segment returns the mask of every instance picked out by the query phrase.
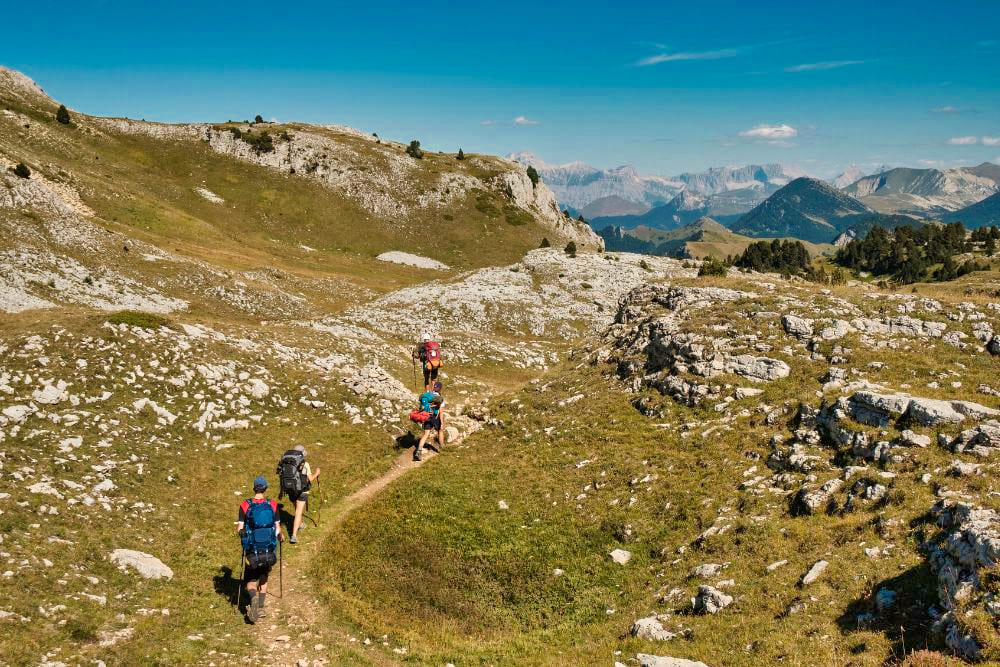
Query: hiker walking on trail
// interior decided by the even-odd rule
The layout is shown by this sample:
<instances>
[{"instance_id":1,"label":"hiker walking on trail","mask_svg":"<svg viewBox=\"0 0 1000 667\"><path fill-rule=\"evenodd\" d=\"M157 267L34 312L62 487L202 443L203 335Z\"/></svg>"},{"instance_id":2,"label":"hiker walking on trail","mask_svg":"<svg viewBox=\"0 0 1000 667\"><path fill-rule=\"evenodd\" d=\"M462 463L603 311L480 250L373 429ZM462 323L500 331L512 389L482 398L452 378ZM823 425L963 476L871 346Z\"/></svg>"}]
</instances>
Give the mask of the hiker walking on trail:
<instances>
[{"instance_id":1,"label":"hiker walking on trail","mask_svg":"<svg viewBox=\"0 0 1000 667\"><path fill-rule=\"evenodd\" d=\"M278 519L278 511L277 502L266 498L265 493L268 487L265 477L259 476L254 480L253 487L254 495L240 503L237 524L237 532L242 537L244 580L249 598L247 609L247 619L252 625L264 612L268 579L271 569L278 559L276 552L278 542L283 540Z\"/></svg>"},{"instance_id":2,"label":"hiker walking on trail","mask_svg":"<svg viewBox=\"0 0 1000 667\"><path fill-rule=\"evenodd\" d=\"M442 365L441 347L439 342L433 340L428 332L421 335L421 341L412 353L412 357L415 362L419 360L423 371L424 387L424 392L429 392L432 388L431 383L437 380L439 370Z\"/></svg>"},{"instance_id":3,"label":"hiker walking on trail","mask_svg":"<svg viewBox=\"0 0 1000 667\"><path fill-rule=\"evenodd\" d=\"M289 542L297 545L297 535L301 527L303 515L308 503L309 493L312 483L320 476L320 467L313 473L306 459L306 448L302 445L298 445L284 453L278 465L277 471L280 481L279 499L286 494L294 506L294 517Z\"/></svg>"},{"instance_id":4,"label":"hiker walking on trail","mask_svg":"<svg viewBox=\"0 0 1000 667\"><path fill-rule=\"evenodd\" d=\"M419 397L420 411L426 413L427 417L422 424L423 433L413 455L414 461L420 461L422 449L431 437L432 432L436 431L439 452L444 446L444 421L445 417L442 409L445 401L441 394L442 382L435 382L433 387Z\"/></svg>"}]
</instances>

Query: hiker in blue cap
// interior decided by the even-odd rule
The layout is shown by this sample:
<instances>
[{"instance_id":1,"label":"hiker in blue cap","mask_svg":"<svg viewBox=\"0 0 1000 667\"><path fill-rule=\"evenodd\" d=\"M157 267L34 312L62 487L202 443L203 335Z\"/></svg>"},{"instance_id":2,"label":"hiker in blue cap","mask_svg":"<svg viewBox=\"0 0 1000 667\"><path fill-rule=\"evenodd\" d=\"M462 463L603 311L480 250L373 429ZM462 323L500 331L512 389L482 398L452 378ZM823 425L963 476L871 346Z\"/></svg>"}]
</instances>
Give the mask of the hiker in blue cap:
<instances>
[{"instance_id":1,"label":"hiker in blue cap","mask_svg":"<svg viewBox=\"0 0 1000 667\"><path fill-rule=\"evenodd\" d=\"M268 579L271 569L278 559L276 551L278 542L283 539L280 529L277 501L269 500L265 495L268 485L265 476L257 476L253 483L254 495L240 503L237 530L241 537L243 548L243 565L245 576L240 578L245 582L250 601L247 607L247 619L249 623L254 624L264 612Z\"/></svg>"}]
</instances>

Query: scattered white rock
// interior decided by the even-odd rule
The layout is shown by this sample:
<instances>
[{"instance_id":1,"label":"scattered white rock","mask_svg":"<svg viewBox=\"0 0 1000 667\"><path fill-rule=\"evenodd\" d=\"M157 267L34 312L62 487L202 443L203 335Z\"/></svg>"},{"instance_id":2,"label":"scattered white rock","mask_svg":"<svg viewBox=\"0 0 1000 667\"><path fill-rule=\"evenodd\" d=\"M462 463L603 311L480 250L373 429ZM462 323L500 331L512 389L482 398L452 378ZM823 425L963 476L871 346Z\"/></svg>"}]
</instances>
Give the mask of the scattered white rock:
<instances>
[{"instance_id":1,"label":"scattered white rock","mask_svg":"<svg viewBox=\"0 0 1000 667\"><path fill-rule=\"evenodd\" d=\"M613 561L621 565L627 564L631 560L632 555L629 551L621 549L615 549L610 552L610 556Z\"/></svg>"},{"instance_id":2,"label":"scattered white rock","mask_svg":"<svg viewBox=\"0 0 1000 667\"><path fill-rule=\"evenodd\" d=\"M691 599L694 612L698 614L714 614L728 606L734 601L732 597L708 585L699 586L697 595Z\"/></svg>"},{"instance_id":3,"label":"scattered white rock","mask_svg":"<svg viewBox=\"0 0 1000 667\"><path fill-rule=\"evenodd\" d=\"M445 271L450 270L449 266L439 261L413 254L399 251L391 251L382 253L376 257L377 260L428 269Z\"/></svg>"},{"instance_id":4,"label":"scattered white rock","mask_svg":"<svg viewBox=\"0 0 1000 667\"><path fill-rule=\"evenodd\" d=\"M126 549L115 549L110 556L111 562L119 565L123 569L130 567L136 570L141 577L149 579L158 579L163 578L172 579L173 575L172 570L157 558L147 553Z\"/></svg>"},{"instance_id":5,"label":"scattered white rock","mask_svg":"<svg viewBox=\"0 0 1000 667\"><path fill-rule=\"evenodd\" d=\"M823 573L830 564L825 560L820 560L816 562L802 578L801 583L802 586L806 586L815 582Z\"/></svg>"}]
</instances>

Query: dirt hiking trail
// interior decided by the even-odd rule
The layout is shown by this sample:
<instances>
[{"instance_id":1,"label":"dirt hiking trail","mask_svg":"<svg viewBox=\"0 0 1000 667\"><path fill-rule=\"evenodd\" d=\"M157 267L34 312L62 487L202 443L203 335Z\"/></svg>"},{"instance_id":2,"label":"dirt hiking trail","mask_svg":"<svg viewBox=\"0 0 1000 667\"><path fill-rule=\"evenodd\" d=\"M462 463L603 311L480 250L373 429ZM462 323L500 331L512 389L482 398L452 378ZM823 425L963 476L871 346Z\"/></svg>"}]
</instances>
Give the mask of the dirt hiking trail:
<instances>
[{"instance_id":1,"label":"dirt hiking trail","mask_svg":"<svg viewBox=\"0 0 1000 667\"><path fill-rule=\"evenodd\" d=\"M253 629L267 657L261 664L302 667L317 667L330 664L327 649L333 642L346 643L352 640L344 630L333 625L323 605L313 593L314 583L307 574L308 564L333 532L341 525L352 512L364 505L397 480L437 456L438 452L427 446L420 461L413 461L413 448L406 448L396 457L389 470L323 511L317 525L305 517L298 545L283 543L284 590L281 599L277 595L280 591L278 568L271 571L265 613ZM458 446L470 435L480 429L477 422L473 427L445 446L445 452ZM372 642L382 642L382 638L371 637ZM316 519L315 510L310 509L312 519Z\"/></svg>"}]
</instances>

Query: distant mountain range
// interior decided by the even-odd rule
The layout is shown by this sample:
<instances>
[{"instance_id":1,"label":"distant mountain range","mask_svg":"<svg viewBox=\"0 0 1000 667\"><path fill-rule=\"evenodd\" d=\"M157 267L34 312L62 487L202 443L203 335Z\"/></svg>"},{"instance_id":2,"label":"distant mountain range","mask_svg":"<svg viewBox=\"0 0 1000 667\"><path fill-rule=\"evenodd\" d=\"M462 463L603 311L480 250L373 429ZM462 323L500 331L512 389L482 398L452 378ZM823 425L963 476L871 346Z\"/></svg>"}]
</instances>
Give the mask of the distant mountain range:
<instances>
[{"instance_id":1,"label":"distant mountain range","mask_svg":"<svg viewBox=\"0 0 1000 667\"><path fill-rule=\"evenodd\" d=\"M987 162L977 166L942 170L928 169L896 168L861 178L842 189L877 212L910 214L921 216L942 216L981 201L1000 190L1000 165Z\"/></svg>"},{"instance_id":2,"label":"distant mountain range","mask_svg":"<svg viewBox=\"0 0 1000 667\"><path fill-rule=\"evenodd\" d=\"M562 205L575 213L581 213L599 229L610 224L630 228L644 225L664 229L675 229L706 215L728 223L749 211L793 180L806 175L797 167L775 164L712 168L702 172L686 173L669 177L640 175L633 167L623 166L612 169L599 169L582 162L551 166L529 152L510 154L511 159L526 165L533 165ZM946 169L890 168L883 166L868 174L857 165L851 165L829 183L833 187L842 190L875 212L923 217L942 217L983 200L1000 190L1000 165L986 162L977 166ZM697 206L692 203L691 194L704 199ZM675 200L683 192L686 198Z\"/></svg>"},{"instance_id":3,"label":"distant mountain range","mask_svg":"<svg viewBox=\"0 0 1000 667\"><path fill-rule=\"evenodd\" d=\"M551 166L530 152L510 154L509 159L534 167L548 186L554 191L561 205L582 213L588 219L643 214L653 208L667 204L682 192L710 197L721 196L717 203L707 209L723 211L722 215L734 215L744 212L793 179L804 174L800 169L778 164L712 168L703 172L681 174L673 177L641 176L631 165L602 170L581 162Z\"/></svg>"},{"instance_id":4,"label":"distant mountain range","mask_svg":"<svg viewBox=\"0 0 1000 667\"><path fill-rule=\"evenodd\" d=\"M631 209L621 213L634 213L636 205L647 208L669 201L685 187L682 182L660 177L641 177L633 167L623 166L611 169L598 169L582 162L574 162L562 165L550 165L531 153L522 152L513 154L507 157L526 166L533 166L556 196L560 204L581 211L593 202L606 199L610 202L615 198L630 203ZM621 214L617 210L607 209L609 213Z\"/></svg>"},{"instance_id":5,"label":"distant mountain range","mask_svg":"<svg viewBox=\"0 0 1000 667\"><path fill-rule=\"evenodd\" d=\"M602 229L608 225L630 229L644 227L666 231L683 227L702 218L710 217L721 223L734 222L740 216L731 212L741 207L732 203L733 196L721 200L721 195L708 196L696 194L688 190L685 190L665 204L651 209L640 215L623 215L587 218L595 229ZM765 199L767 195L755 192L758 203ZM743 204L743 211L753 208L753 204Z\"/></svg>"},{"instance_id":6,"label":"distant mountain range","mask_svg":"<svg viewBox=\"0 0 1000 667\"><path fill-rule=\"evenodd\" d=\"M891 228L904 224L923 224L929 220L961 221L969 228L1000 223L1000 165L987 162L977 166L947 169L879 168L878 173L868 174L854 164L829 182L803 176L801 170L777 164L717 168L669 177L643 177L631 166L602 170L580 162L552 167L528 152L509 156L520 163L533 165L564 207L583 215L612 248L667 254L690 242L692 234L706 234L705 225L693 232L691 226L709 219L714 225L725 224L734 235L751 238L789 237L820 244L841 243L867 234L874 225Z\"/></svg>"}]
</instances>

